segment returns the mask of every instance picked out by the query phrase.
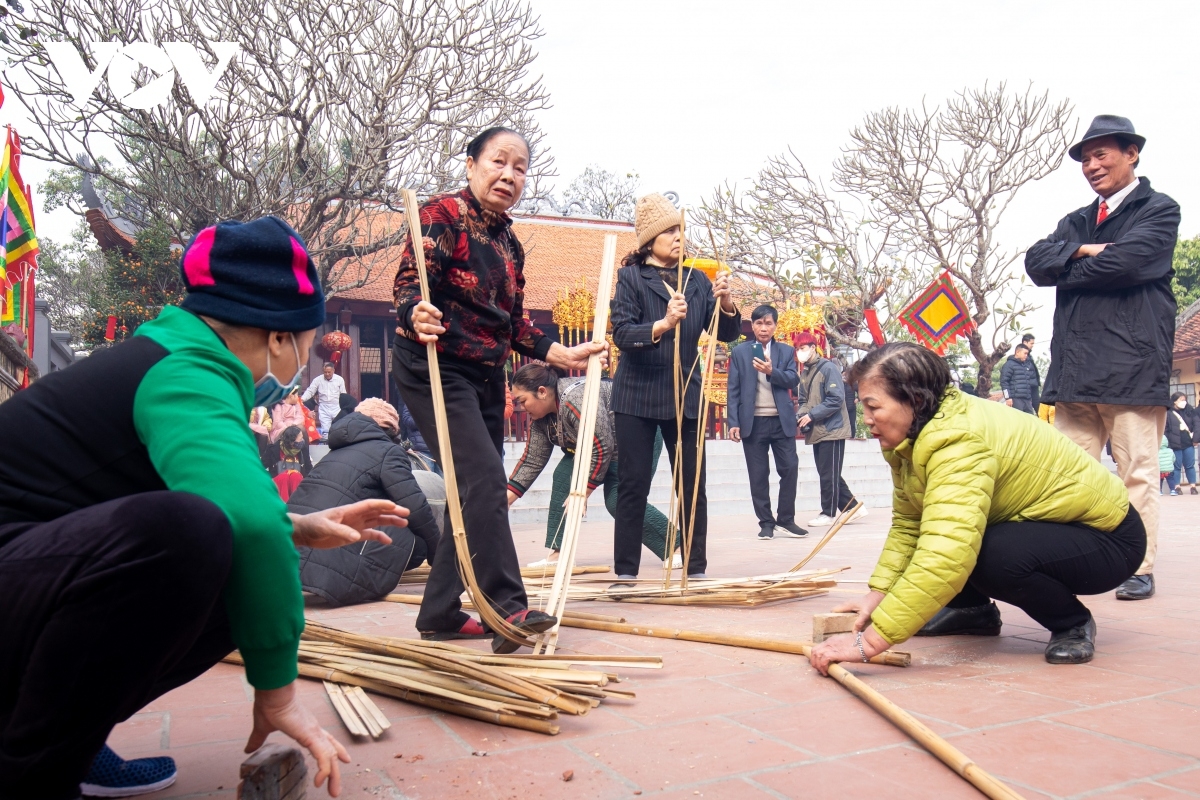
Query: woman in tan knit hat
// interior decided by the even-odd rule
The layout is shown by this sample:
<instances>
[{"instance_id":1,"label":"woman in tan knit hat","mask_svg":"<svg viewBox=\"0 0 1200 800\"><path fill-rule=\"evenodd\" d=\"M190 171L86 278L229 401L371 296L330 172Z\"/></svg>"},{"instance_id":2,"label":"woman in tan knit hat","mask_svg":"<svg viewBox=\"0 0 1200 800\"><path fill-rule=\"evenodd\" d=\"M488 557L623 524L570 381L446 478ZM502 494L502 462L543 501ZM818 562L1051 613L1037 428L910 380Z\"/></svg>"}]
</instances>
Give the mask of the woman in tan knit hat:
<instances>
[{"instance_id":1,"label":"woman in tan knit hat","mask_svg":"<svg viewBox=\"0 0 1200 800\"><path fill-rule=\"evenodd\" d=\"M698 340L719 305L718 340L729 342L741 336L741 317L730 296L727 275L719 275L713 283L702 271L685 268L683 293L678 291L678 264L685 255L681 232L681 212L661 193L639 198L636 208L637 249L623 260L612 305L613 340L623 353L613 387L611 406L614 413L619 464L619 490L614 536L614 568L620 579L634 579L639 572L643 520L655 465L652 455L656 434L660 430L673 465L676 439L682 436L684 500L681 519L691 517L696 470L700 471L699 491L695 498L695 518L687 575L703 579L706 568L707 507L703 459L697 466L696 442L702 370L693 368L698 358ZM682 376L692 375L686 388L682 431L677 427L674 388L674 340L679 335Z\"/></svg>"}]
</instances>

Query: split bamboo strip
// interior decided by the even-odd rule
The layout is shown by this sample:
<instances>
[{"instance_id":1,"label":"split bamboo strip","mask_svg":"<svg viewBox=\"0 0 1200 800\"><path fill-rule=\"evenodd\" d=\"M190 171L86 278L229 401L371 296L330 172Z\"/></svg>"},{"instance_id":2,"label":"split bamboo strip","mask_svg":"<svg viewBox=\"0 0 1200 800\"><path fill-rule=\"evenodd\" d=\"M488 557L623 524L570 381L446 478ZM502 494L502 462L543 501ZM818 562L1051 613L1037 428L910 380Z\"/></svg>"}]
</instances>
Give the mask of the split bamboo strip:
<instances>
[{"instance_id":1,"label":"split bamboo strip","mask_svg":"<svg viewBox=\"0 0 1200 800\"><path fill-rule=\"evenodd\" d=\"M357 698L362 707L371 715L382 730L388 730L391 726L390 721L382 711L366 694L361 687L354 686L350 689L345 691Z\"/></svg>"},{"instance_id":2,"label":"split bamboo strip","mask_svg":"<svg viewBox=\"0 0 1200 800\"><path fill-rule=\"evenodd\" d=\"M812 646L808 643L680 629L656 628L640 626L581 621L564 621L563 625L585 629L667 639L688 641L808 656ZM902 652L886 651L870 659L871 663L893 666L906 667L911 664L911 654Z\"/></svg>"},{"instance_id":3,"label":"split bamboo strip","mask_svg":"<svg viewBox=\"0 0 1200 800\"><path fill-rule=\"evenodd\" d=\"M343 691L343 696L354 709L366 727L368 732L372 738L377 738L382 735L384 729L362 701L360 695L364 696L360 687L353 687L347 691Z\"/></svg>"},{"instance_id":4,"label":"split bamboo strip","mask_svg":"<svg viewBox=\"0 0 1200 800\"><path fill-rule=\"evenodd\" d=\"M813 549L798 563L790 570L793 572L799 571L813 558L817 555L820 551L863 505L862 501L856 500L852 506L842 511L826 533Z\"/></svg>"},{"instance_id":5,"label":"split bamboo strip","mask_svg":"<svg viewBox=\"0 0 1200 800\"><path fill-rule=\"evenodd\" d=\"M368 736L368 731L363 722L347 700L341 686L329 681L323 681L324 687L336 712L352 736Z\"/></svg>"},{"instance_id":6,"label":"split bamboo strip","mask_svg":"<svg viewBox=\"0 0 1200 800\"><path fill-rule=\"evenodd\" d=\"M916 741L923 747L992 800L1022 800L1022 796L989 774L947 741L936 734L903 709L863 682L839 664L830 664L829 675Z\"/></svg>"},{"instance_id":7,"label":"split bamboo strip","mask_svg":"<svg viewBox=\"0 0 1200 800\"><path fill-rule=\"evenodd\" d=\"M475 600L481 619L492 630L510 641L523 645L532 645L523 633L509 623L491 606L476 580L460 502L437 351L435 343L429 342L426 346L437 437L439 446L439 460L443 469L447 506L450 516L459 572L470 597ZM423 234L421 228L419 208L415 191L406 188L402 193L407 223L423 301L432 302L424 255Z\"/></svg>"},{"instance_id":8,"label":"split bamboo strip","mask_svg":"<svg viewBox=\"0 0 1200 800\"><path fill-rule=\"evenodd\" d=\"M566 526L560 546L560 554L546 608L550 615L560 619L564 612L567 599L567 592L574 565L580 528L587 501L587 483L590 472L594 446L593 438L599 406L602 366L600 354L593 354L588 359L584 390L584 397L581 408L570 490L565 511ZM605 239L594 312L592 343L604 343L607 329L613 276L615 267L617 238L616 234L607 234ZM534 637L534 654L553 654L559 636L559 626L557 621L552 628Z\"/></svg>"}]
</instances>

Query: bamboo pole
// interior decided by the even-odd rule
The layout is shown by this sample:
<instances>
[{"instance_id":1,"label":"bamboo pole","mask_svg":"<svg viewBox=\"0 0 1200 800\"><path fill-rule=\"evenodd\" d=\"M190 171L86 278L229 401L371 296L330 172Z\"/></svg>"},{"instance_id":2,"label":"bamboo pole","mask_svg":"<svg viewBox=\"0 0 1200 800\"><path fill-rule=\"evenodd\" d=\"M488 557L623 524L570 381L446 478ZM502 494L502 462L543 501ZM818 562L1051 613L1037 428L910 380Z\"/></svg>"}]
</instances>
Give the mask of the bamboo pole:
<instances>
[{"instance_id":1,"label":"bamboo pole","mask_svg":"<svg viewBox=\"0 0 1200 800\"><path fill-rule=\"evenodd\" d=\"M459 572L468 595L475 601L477 610L484 623L493 631L513 642L522 645L533 645L523 633L509 623L493 608L477 582L472 564L472 557L465 529L455 470L436 343L430 342L426 347L440 459L444 474L447 506L450 515ZM432 302L425 261L419 209L415 191L406 188L402 193L406 218L423 301Z\"/></svg>"},{"instance_id":2,"label":"bamboo pole","mask_svg":"<svg viewBox=\"0 0 1200 800\"><path fill-rule=\"evenodd\" d=\"M992 800L1022 800L1021 796L989 774L944 739L933 732L903 709L860 680L839 664L830 664L829 675L912 738L919 744ZM697 631L642 628L635 626L581 621L563 621L564 625L586 629L751 648L809 656L812 648L810 644L719 634L710 634ZM869 662L907 667L911 662L910 654L887 651L872 658Z\"/></svg>"},{"instance_id":3,"label":"bamboo pole","mask_svg":"<svg viewBox=\"0 0 1200 800\"><path fill-rule=\"evenodd\" d=\"M682 629L656 628L613 623L603 623L586 620L567 620L562 623L569 627L658 638L754 649L798 655L808 657L812 645L801 642L734 635ZM871 663L903 667L910 666L911 654L902 652L886 651L870 659Z\"/></svg>"},{"instance_id":4,"label":"bamboo pole","mask_svg":"<svg viewBox=\"0 0 1200 800\"><path fill-rule=\"evenodd\" d=\"M594 445L593 439L600 398L602 364L600 354L592 354L588 360L584 389L584 397L580 413L570 491L565 515L566 526L560 546L559 558L546 607L551 615L560 620L565 610L568 590L576 555L578 538L587 500L587 483L590 472ZM611 291L616 259L617 235L608 233L605 238L593 320L593 343L603 343L608 324ZM559 636L559 625L557 621L550 629L534 637L534 654L553 654Z\"/></svg>"},{"instance_id":5,"label":"bamboo pole","mask_svg":"<svg viewBox=\"0 0 1200 800\"><path fill-rule=\"evenodd\" d=\"M681 353L680 328L686 320L681 320L674 330L673 367L673 376L676 428L675 457L672 464L671 503L668 519L668 529L663 588L669 588L671 581L671 566L678 535L683 534L683 568L681 572L681 585L686 587L687 575L687 563L690 547L688 532L680 529L683 522L682 423L687 387L681 385L683 374ZM677 282L674 292L684 294L683 263L686 257L686 210L680 206L680 251L677 264Z\"/></svg>"},{"instance_id":6,"label":"bamboo pole","mask_svg":"<svg viewBox=\"0 0 1200 800\"><path fill-rule=\"evenodd\" d=\"M830 664L829 675L916 741L923 747L992 800L1022 800L1022 796L992 776L947 741L936 734L906 711L863 682L839 664Z\"/></svg>"}]
</instances>

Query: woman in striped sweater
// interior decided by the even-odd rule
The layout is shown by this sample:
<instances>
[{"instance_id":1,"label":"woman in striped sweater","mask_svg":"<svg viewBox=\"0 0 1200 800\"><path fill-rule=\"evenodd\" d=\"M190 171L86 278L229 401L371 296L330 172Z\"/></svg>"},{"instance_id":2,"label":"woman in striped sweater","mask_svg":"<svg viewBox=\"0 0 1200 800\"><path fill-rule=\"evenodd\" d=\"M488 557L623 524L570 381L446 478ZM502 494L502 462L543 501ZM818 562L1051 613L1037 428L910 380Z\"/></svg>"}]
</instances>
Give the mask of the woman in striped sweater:
<instances>
[{"instance_id":1,"label":"woman in striped sweater","mask_svg":"<svg viewBox=\"0 0 1200 800\"><path fill-rule=\"evenodd\" d=\"M508 481L508 501L510 506L528 491L545 467L555 446L561 447L565 453L554 472L548 515L546 545L550 552L547 558L529 566L544 566L556 563L561 542L566 501L569 494L585 383L584 378L561 378L553 368L538 363L530 363L518 369L513 378L513 396L533 419L524 453ZM615 431L610 403L612 384L606 380L601 385L587 488L588 495L603 484L606 509L615 516L618 491L618 476ZM667 519L657 508L647 503L641 540L661 561L666 559ZM657 464L662 444L661 435L655 442L653 462ZM681 567L682 563L677 552L675 568Z\"/></svg>"}]
</instances>

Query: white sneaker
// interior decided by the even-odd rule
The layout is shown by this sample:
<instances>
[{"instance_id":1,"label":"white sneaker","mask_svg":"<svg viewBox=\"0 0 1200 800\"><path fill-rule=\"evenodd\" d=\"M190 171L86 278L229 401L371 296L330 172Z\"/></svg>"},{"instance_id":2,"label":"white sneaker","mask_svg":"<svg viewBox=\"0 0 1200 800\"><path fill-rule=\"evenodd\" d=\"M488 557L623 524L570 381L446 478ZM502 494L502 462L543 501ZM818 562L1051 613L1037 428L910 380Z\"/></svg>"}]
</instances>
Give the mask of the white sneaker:
<instances>
[{"instance_id":1,"label":"white sneaker","mask_svg":"<svg viewBox=\"0 0 1200 800\"><path fill-rule=\"evenodd\" d=\"M533 568L540 567L556 566L558 562L558 552L552 552L552 556L548 556L538 561L527 564L527 567Z\"/></svg>"},{"instance_id":2,"label":"white sneaker","mask_svg":"<svg viewBox=\"0 0 1200 800\"><path fill-rule=\"evenodd\" d=\"M847 520L847 524L864 518L868 513L867 509L865 505L861 505Z\"/></svg>"},{"instance_id":3,"label":"white sneaker","mask_svg":"<svg viewBox=\"0 0 1200 800\"><path fill-rule=\"evenodd\" d=\"M822 514L815 518L808 521L807 524L810 527L826 527L831 525L834 521L834 519L822 513Z\"/></svg>"},{"instance_id":4,"label":"white sneaker","mask_svg":"<svg viewBox=\"0 0 1200 800\"><path fill-rule=\"evenodd\" d=\"M683 565L681 553L676 552L672 560L672 569L681 569Z\"/></svg>"}]
</instances>

